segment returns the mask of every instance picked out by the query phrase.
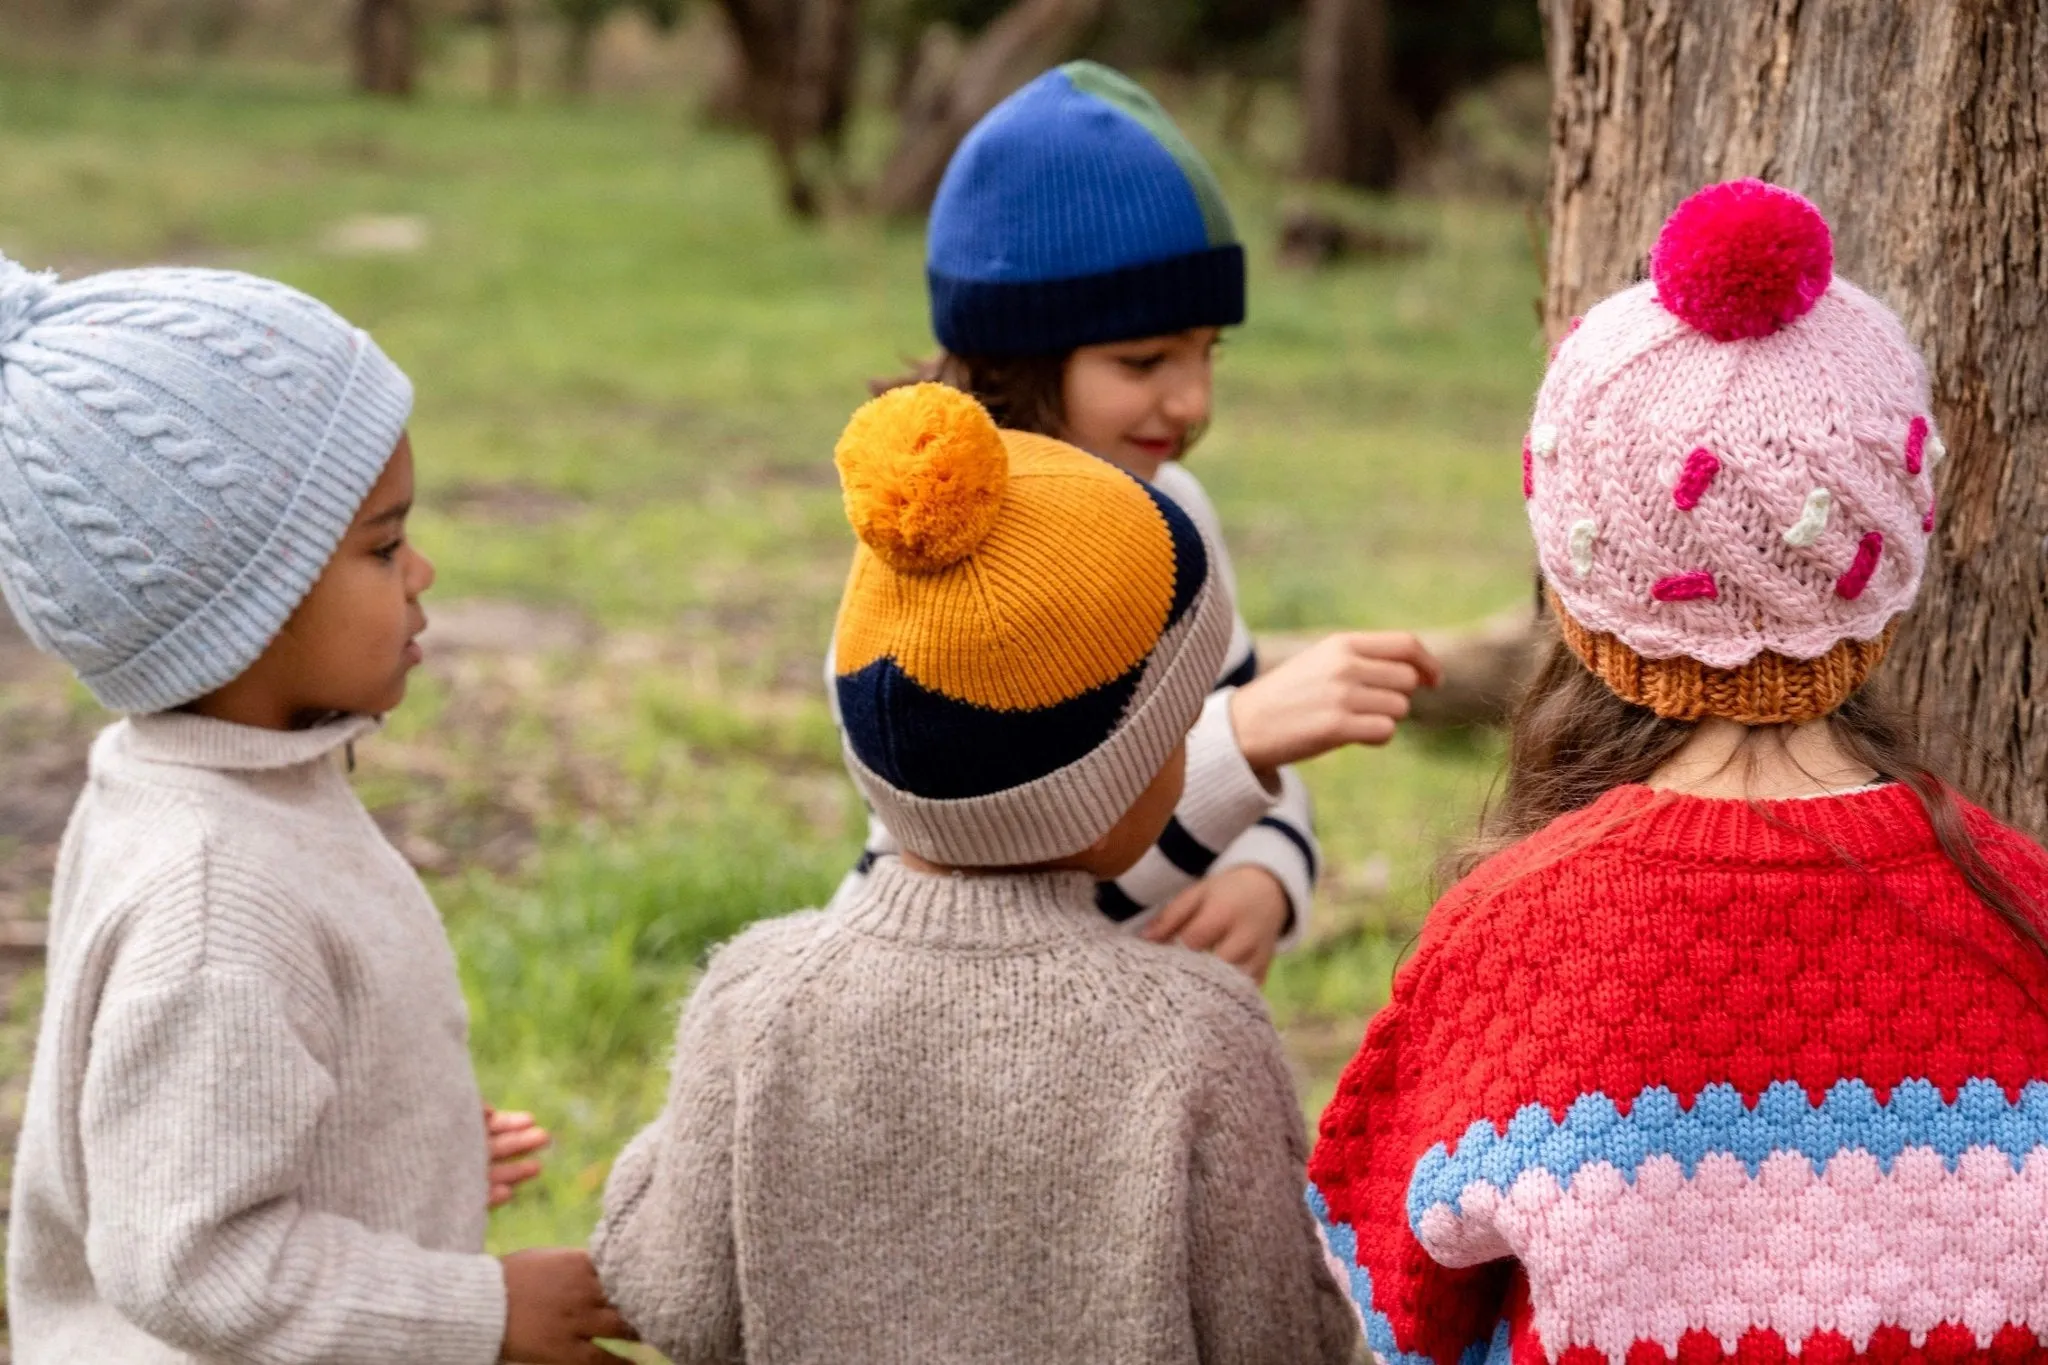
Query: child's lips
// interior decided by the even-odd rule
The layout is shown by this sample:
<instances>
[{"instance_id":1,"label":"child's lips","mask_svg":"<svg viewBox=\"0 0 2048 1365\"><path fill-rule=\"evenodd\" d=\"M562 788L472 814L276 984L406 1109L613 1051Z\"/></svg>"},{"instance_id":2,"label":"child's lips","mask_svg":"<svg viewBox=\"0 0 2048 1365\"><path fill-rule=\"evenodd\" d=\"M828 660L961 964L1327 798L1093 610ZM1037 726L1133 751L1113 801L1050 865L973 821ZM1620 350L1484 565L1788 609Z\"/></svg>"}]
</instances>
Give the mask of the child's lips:
<instances>
[{"instance_id":1,"label":"child's lips","mask_svg":"<svg viewBox=\"0 0 2048 1365\"><path fill-rule=\"evenodd\" d=\"M1172 438L1152 438L1128 437L1131 444L1149 455L1163 457L1171 455L1178 447L1179 442Z\"/></svg>"},{"instance_id":2,"label":"child's lips","mask_svg":"<svg viewBox=\"0 0 2048 1365\"><path fill-rule=\"evenodd\" d=\"M408 667L418 666L423 660L423 650L417 639L411 639L406 643L403 653L404 661Z\"/></svg>"}]
</instances>

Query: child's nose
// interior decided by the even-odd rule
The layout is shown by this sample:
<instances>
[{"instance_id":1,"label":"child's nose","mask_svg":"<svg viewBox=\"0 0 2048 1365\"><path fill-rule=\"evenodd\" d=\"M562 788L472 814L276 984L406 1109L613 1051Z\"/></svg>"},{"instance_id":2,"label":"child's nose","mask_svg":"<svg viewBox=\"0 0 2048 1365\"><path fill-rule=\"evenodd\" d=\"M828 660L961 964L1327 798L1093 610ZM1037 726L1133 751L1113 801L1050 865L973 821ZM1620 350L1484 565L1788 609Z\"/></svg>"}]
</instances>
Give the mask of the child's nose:
<instances>
[{"instance_id":1,"label":"child's nose","mask_svg":"<svg viewBox=\"0 0 2048 1365\"><path fill-rule=\"evenodd\" d=\"M1174 387L1168 394L1166 405L1167 414L1176 422L1192 426L1205 422L1209 415L1211 388L1207 380L1191 380Z\"/></svg>"},{"instance_id":2,"label":"child's nose","mask_svg":"<svg viewBox=\"0 0 2048 1365\"><path fill-rule=\"evenodd\" d=\"M422 595L432 587L436 578L436 571L432 562L425 554L415 550L411 557L411 571L408 576L408 596L415 598Z\"/></svg>"}]
</instances>

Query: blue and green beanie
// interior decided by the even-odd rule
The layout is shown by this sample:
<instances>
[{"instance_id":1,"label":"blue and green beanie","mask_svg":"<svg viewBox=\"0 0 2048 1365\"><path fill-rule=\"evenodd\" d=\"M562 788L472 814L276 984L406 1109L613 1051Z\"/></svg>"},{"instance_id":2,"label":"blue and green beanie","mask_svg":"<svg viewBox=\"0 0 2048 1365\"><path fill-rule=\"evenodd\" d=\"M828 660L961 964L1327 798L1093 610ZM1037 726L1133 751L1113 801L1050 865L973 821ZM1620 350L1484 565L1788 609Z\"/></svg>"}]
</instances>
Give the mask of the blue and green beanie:
<instances>
[{"instance_id":1,"label":"blue and green beanie","mask_svg":"<svg viewBox=\"0 0 2048 1365\"><path fill-rule=\"evenodd\" d=\"M1214 175L1154 98L1122 74L1094 62L1078 61L1047 71L990 111L967 135L946 168L929 222L927 265L934 332L948 352L979 356L1052 355L1087 345L1244 321L1244 254Z\"/></svg>"}]
</instances>

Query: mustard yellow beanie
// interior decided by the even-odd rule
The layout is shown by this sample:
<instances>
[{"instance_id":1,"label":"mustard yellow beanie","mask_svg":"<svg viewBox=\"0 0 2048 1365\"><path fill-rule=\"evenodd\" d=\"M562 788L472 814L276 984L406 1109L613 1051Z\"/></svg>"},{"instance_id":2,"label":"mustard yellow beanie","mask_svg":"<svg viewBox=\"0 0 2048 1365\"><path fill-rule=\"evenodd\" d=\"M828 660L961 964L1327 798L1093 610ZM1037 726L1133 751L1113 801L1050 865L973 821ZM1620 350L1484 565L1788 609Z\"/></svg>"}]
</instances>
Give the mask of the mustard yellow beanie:
<instances>
[{"instance_id":1,"label":"mustard yellow beanie","mask_svg":"<svg viewBox=\"0 0 2048 1365\"><path fill-rule=\"evenodd\" d=\"M1195 721L1227 650L1233 610L1197 528L1173 502L1114 466L1049 437L998 429L976 400L944 385L920 384L890 391L856 411L835 449L848 516L860 539L837 620L833 673L849 769L887 826L911 853L952 866L1017 866L1061 858L1091 846L1127 812Z\"/></svg>"}]
</instances>

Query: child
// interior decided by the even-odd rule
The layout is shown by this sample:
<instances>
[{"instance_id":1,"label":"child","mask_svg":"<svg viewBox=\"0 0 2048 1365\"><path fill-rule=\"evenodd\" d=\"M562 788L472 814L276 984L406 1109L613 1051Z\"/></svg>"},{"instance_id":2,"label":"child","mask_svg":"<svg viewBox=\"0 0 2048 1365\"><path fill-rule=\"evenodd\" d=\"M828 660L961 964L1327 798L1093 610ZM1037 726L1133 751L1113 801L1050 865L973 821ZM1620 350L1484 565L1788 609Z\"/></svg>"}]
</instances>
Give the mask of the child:
<instances>
[{"instance_id":1,"label":"child","mask_svg":"<svg viewBox=\"0 0 2048 1365\"><path fill-rule=\"evenodd\" d=\"M375 829L335 762L404 696L434 570L403 536L413 488L409 382L367 336L296 290L236 273L161 268L108 273L61 285L0 258L0 589L34 644L64 659L101 703L130 715L101 734L61 851L51 906L47 993L14 1174L7 1281L13 1345L21 1362L468 1362L608 1360L589 1338L623 1331L580 1250L482 1254L486 1206L534 1169L508 1160L545 1137L518 1116L487 1116L468 1062L466 1015L440 920L416 877Z\"/></svg>"},{"instance_id":2,"label":"child","mask_svg":"<svg viewBox=\"0 0 2048 1365\"><path fill-rule=\"evenodd\" d=\"M1198 530L1177 506L1110 466L1048 438L998 430L972 398L928 383L884 394L854 416L836 451L850 517L861 538L836 625L836 688L848 766L904 847L830 908L758 924L718 953L682 1015L668 1106L617 1160L593 1250L604 1283L628 1319L680 1365L707 1362L995 1361L1348 1363L1356 1335L1299 1196L1305 1145L1286 1064L1255 987L1233 968L1123 936L1094 910L1093 885L1134 863L1170 817L1180 790L1185 739L1230 640L1230 608Z\"/></svg>"},{"instance_id":3,"label":"child","mask_svg":"<svg viewBox=\"0 0 2048 1365\"><path fill-rule=\"evenodd\" d=\"M1651 278L1597 305L1558 350L1535 406L1524 483L1560 642L1515 718L1499 852L1446 895L1322 1120L1310 1194L1379 1360L1598 1362L1943 1362L2040 1360L2048 1297L2048 966L2038 925L2048 874L2043 852L1930 777L1911 734L1865 687L1921 581L1940 455L1922 360L1885 306L1833 275L1828 227L1801 197L1752 179L1703 189L1672 214L1651 254Z\"/></svg>"},{"instance_id":4,"label":"child","mask_svg":"<svg viewBox=\"0 0 2048 1365\"><path fill-rule=\"evenodd\" d=\"M1212 353L1221 329L1244 318L1244 257L1216 180L1158 103L1120 73L1084 60L1046 72L991 111L964 140L946 171L929 223L928 269L933 327L945 353L921 374L976 395L1002 425L1067 440L1154 484L1194 517L1215 551L1220 579L1235 599L1234 577L1215 512L1200 484L1179 461L1209 421ZM1099 888L1100 909L1152 938L1210 950L1262 980L1277 945L1300 938L1319 863L1306 787L1289 765L1345 744L1386 742L1416 686L1438 681L1439 666L1412 634L1341 633L1261 676L1249 631L1239 615L1210 702L1190 736L1186 795L1156 845L1129 871ZM1234 826L1223 814L1258 783L1280 793L1280 801L1248 827ZM896 845L885 821L876 818L856 877Z\"/></svg>"}]
</instances>

